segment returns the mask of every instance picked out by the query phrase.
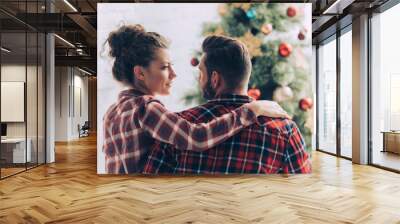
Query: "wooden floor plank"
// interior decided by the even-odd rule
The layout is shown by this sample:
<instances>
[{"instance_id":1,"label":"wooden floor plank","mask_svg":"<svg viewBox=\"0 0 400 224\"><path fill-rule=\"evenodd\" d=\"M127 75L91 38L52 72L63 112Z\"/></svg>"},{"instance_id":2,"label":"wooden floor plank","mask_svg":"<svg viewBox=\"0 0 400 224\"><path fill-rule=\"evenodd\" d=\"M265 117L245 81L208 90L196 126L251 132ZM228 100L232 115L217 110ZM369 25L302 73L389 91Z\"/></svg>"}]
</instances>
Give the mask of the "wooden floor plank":
<instances>
[{"instance_id":1,"label":"wooden floor plank","mask_svg":"<svg viewBox=\"0 0 400 224\"><path fill-rule=\"evenodd\" d=\"M0 223L400 223L400 175L373 167L353 164L349 161L318 152L313 152L313 174L307 175L281 176L277 175L261 176L248 175L240 176L202 176L178 177L170 176L154 177L132 176L102 176L96 174L96 137L89 137L73 142L56 144L56 163L42 166L0 181Z\"/></svg>"}]
</instances>

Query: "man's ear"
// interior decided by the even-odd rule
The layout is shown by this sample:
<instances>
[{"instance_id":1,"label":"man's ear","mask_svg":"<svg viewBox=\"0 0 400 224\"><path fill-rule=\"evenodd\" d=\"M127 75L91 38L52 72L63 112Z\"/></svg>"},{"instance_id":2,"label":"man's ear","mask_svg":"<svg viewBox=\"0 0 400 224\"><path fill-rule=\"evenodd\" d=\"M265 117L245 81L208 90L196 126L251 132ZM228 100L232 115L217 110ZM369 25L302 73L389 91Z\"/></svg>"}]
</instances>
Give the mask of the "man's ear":
<instances>
[{"instance_id":1,"label":"man's ear","mask_svg":"<svg viewBox=\"0 0 400 224\"><path fill-rule=\"evenodd\" d=\"M214 89L215 89L219 88L222 84L221 76L220 75L217 71L213 71L211 77L211 84Z\"/></svg>"},{"instance_id":2,"label":"man's ear","mask_svg":"<svg viewBox=\"0 0 400 224\"><path fill-rule=\"evenodd\" d=\"M136 79L143 81L144 81L144 77L143 68L142 66L137 65L133 67L133 75L134 75Z\"/></svg>"}]
</instances>

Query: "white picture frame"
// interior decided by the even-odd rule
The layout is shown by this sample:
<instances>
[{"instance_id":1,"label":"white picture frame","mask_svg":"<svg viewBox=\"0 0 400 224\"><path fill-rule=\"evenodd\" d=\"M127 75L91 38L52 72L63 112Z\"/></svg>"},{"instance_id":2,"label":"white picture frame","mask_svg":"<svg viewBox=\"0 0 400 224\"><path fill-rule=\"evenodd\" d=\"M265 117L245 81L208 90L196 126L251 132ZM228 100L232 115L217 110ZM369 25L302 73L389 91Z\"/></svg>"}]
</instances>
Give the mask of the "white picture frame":
<instances>
[{"instance_id":1,"label":"white picture frame","mask_svg":"<svg viewBox=\"0 0 400 224\"><path fill-rule=\"evenodd\" d=\"M19 81L12 82L2 81L1 84L1 122L24 122L25 118L24 114L25 108L24 104L25 100L25 82L17 82Z\"/></svg>"}]
</instances>

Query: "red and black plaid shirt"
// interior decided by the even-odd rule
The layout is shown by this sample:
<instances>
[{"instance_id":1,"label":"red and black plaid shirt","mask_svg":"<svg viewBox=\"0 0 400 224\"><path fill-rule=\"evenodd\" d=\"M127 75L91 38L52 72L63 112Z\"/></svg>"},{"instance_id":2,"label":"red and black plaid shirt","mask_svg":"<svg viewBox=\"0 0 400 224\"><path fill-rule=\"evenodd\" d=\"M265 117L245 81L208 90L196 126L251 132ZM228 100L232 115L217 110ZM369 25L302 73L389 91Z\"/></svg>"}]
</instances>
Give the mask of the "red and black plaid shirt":
<instances>
[{"instance_id":1,"label":"red and black plaid shirt","mask_svg":"<svg viewBox=\"0 0 400 224\"><path fill-rule=\"evenodd\" d=\"M187 150L198 151L206 150L214 146L219 144L245 127L257 121L255 114L246 107L242 107L223 116L213 120L206 124L197 124L189 122L175 113L167 111L161 102L149 96L135 90L125 90L120 93L117 103L111 106L106 113L103 120L104 124L104 135L103 152L105 153L106 173L113 174L118 174L141 173L145 162L147 161L149 149L151 149L155 139L171 144L178 148Z\"/></svg>"},{"instance_id":2,"label":"red and black plaid shirt","mask_svg":"<svg viewBox=\"0 0 400 224\"><path fill-rule=\"evenodd\" d=\"M297 126L292 120L264 117L260 117L257 124L254 124L242 130L238 133L224 142L209 150L202 152L197 152L181 150L176 149L172 146L164 143L156 143L150 153L143 173L147 174L167 173L184 174L220 174L243 173L253 173L257 174L264 173L311 173L311 166L308 153L305 150L305 142ZM179 113L184 118L195 123L206 122L223 115L231 111L245 103L250 102L250 98L246 96L236 95L224 95L219 98L212 100L205 104Z\"/></svg>"}]
</instances>

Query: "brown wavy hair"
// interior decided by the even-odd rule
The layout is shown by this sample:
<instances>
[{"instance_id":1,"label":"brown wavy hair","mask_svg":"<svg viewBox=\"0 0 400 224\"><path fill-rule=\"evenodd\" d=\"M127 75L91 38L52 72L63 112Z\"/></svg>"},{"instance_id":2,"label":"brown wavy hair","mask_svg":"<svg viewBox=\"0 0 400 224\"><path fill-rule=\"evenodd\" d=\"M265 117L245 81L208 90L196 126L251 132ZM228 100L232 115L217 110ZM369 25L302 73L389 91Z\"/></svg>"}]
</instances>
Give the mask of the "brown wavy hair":
<instances>
[{"instance_id":1,"label":"brown wavy hair","mask_svg":"<svg viewBox=\"0 0 400 224\"><path fill-rule=\"evenodd\" d=\"M164 48L168 48L169 42L161 35L155 32L147 32L143 26L138 24L136 25L125 25L110 33L107 39L110 49L109 55L115 59L112 69L113 76L116 80L132 87L144 88L143 83L136 79L133 73L133 68L137 65L147 67L154 58L155 52L157 49Z\"/></svg>"}]
</instances>

